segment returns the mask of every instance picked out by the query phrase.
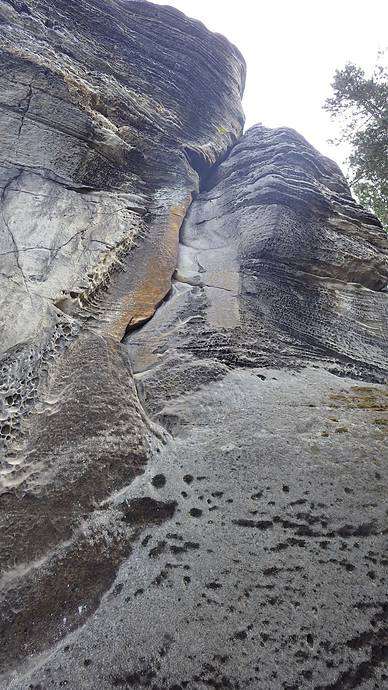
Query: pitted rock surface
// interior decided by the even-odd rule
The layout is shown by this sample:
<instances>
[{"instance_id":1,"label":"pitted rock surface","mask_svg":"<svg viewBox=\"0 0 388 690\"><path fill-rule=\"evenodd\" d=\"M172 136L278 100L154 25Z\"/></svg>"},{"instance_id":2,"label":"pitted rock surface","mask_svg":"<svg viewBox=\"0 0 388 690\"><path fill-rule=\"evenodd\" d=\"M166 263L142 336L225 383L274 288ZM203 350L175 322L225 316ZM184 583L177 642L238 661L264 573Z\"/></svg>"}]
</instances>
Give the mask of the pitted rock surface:
<instances>
[{"instance_id":1,"label":"pitted rock surface","mask_svg":"<svg viewBox=\"0 0 388 690\"><path fill-rule=\"evenodd\" d=\"M388 689L387 581L388 395L388 246L379 220L356 203L339 168L292 130L255 126L241 136L244 61L233 45L173 9L122 0L84 2L0 1L3 70L1 104L1 194L2 406L0 687L6 690L94 690L98 688L305 690Z\"/></svg>"}]
</instances>

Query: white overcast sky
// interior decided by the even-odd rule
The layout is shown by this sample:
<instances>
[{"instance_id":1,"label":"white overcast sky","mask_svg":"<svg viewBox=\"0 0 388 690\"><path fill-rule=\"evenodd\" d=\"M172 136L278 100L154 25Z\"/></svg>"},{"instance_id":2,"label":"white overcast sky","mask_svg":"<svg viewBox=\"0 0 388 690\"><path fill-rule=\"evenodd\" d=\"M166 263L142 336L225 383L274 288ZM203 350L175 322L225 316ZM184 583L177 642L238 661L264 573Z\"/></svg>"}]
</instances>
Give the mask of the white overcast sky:
<instances>
[{"instance_id":1,"label":"white overcast sky","mask_svg":"<svg viewBox=\"0 0 388 690\"><path fill-rule=\"evenodd\" d=\"M243 104L246 117L246 128L258 121L269 127L286 125L295 128L323 153L341 164L347 150L328 145L327 140L338 133L328 114L322 110L322 104L331 91L330 87L335 69L342 68L347 61L355 62L368 71L372 70L379 50L388 47L388 0L194 0L157 0L157 4L168 4L201 21L210 29L223 34L239 48L247 62L247 79Z\"/></svg>"}]
</instances>

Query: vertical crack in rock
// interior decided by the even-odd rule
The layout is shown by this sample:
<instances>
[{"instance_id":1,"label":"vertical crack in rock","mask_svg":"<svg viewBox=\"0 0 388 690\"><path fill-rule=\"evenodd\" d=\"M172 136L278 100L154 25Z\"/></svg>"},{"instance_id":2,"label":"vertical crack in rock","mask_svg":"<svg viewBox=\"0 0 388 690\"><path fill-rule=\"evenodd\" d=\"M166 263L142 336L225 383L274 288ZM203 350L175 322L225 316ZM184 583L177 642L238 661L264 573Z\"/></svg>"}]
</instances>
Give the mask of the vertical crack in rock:
<instances>
[{"instance_id":1,"label":"vertical crack in rock","mask_svg":"<svg viewBox=\"0 0 388 690\"><path fill-rule=\"evenodd\" d=\"M24 98L22 98L18 105L18 107L21 112L21 118L19 127L18 132L18 137L20 137L26 115L27 115L30 107L32 95L32 84L29 83L27 93Z\"/></svg>"},{"instance_id":2,"label":"vertical crack in rock","mask_svg":"<svg viewBox=\"0 0 388 690\"><path fill-rule=\"evenodd\" d=\"M15 257L15 261L18 269L20 273L27 293L29 293L29 291L25 276L19 259L19 249L14 235L12 231L9 223L6 217L4 208L6 201L7 192L10 188L12 184L18 181L22 174L23 170L18 170L15 175L10 178L2 190L1 199L1 212L3 223L11 239L12 249L8 252L3 253L3 255L7 253L13 254Z\"/></svg>"}]
</instances>

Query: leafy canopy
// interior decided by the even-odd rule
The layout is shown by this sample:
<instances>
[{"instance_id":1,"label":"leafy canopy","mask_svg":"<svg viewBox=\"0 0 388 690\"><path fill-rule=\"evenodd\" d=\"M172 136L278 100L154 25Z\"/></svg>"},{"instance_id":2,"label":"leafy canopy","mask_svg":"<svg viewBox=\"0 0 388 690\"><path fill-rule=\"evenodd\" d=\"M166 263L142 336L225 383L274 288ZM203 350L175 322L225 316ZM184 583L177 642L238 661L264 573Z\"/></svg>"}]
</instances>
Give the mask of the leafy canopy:
<instances>
[{"instance_id":1,"label":"leafy canopy","mask_svg":"<svg viewBox=\"0 0 388 690\"><path fill-rule=\"evenodd\" d=\"M381 63L384 53L380 53L373 75L368 79L363 70L353 63L349 63L341 70L336 70L332 85L333 95L325 101L324 108L335 118L339 118L341 125L341 134L337 142L347 142L351 147L351 153L347 161L352 177L349 183L361 203L374 212L388 230L388 73Z\"/></svg>"}]
</instances>

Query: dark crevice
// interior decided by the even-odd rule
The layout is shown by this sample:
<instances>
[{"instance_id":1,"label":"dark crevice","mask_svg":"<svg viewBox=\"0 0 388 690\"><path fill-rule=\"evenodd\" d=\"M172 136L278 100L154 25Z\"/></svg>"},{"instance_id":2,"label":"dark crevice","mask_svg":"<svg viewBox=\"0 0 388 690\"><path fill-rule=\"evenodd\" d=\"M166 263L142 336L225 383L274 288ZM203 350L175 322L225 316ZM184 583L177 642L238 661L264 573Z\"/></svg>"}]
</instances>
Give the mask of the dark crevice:
<instances>
[{"instance_id":1,"label":"dark crevice","mask_svg":"<svg viewBox=\"0 0 388 690\"><path fill-rule=\"evenodd\" d=\"M184 153L190 165L199 174L199 193L210 191L212 188L211 179L217 169L228 157L233 149L239 142L244 132L241 132L240 137L226 148L226 150L222 153L214 164L209 165L203 154L188 146L183 148Z\"/></svg>"}]
</instances>

